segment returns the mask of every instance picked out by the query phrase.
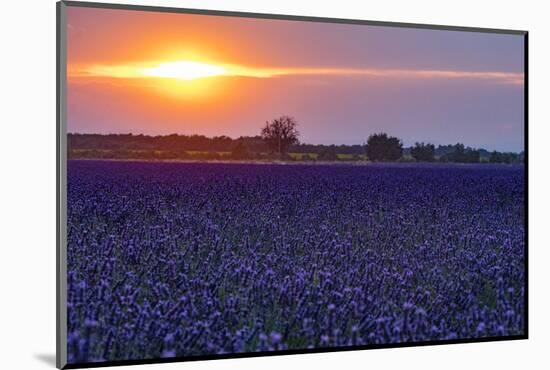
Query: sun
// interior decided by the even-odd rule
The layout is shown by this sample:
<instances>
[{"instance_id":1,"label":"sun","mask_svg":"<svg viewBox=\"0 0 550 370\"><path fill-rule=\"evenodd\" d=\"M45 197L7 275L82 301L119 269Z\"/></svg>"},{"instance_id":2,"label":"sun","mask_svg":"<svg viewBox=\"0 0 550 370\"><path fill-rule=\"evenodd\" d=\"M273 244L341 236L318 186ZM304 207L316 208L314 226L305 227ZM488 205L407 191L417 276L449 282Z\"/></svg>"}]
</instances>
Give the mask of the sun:
<instances>
[{"instance_id":1,"label":"sun","mask_svg":"<svg viewBox=\"0 0 550 370\"><path fill-rule=\"evenodd\" d=\"M142 73L144 76L161 78L170 78L184 80L192 80L202 78L218 76L227 74L227 70L222 66L199 62L189 61L176 61L174 62L167 62L161 63L157 66L148 68L143 68Z\"/></svg>"}]
</instances>

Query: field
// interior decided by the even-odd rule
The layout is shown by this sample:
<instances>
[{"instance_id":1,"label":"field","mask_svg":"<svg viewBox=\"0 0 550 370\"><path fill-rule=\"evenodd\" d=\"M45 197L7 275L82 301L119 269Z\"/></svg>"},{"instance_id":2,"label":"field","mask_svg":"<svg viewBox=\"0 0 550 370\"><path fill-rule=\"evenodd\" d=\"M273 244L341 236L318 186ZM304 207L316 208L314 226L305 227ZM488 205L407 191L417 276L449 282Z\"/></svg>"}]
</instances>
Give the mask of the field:
<instances>
[{"instance_id":1,"label":"field","mask_svg":"<svg viewBox=\"0 0 550 370\"><path fill-rule=\"evenodd\" d=\"M99 149L71 149L68 154L70 159L119 159L142 160L195 160L199 161L212 160L227 160L231 159L231 151L208 151L186 150L181 151L159 150L121 150ZM306 153L290 152L288 154L290 159L298 161L305 160L309 161L316 160L320 155L316 153ZM364 154L354 156L353 154L337 153L337 159L342 161L363 160L367 160ZM265 160L269 160L269 152L254 153L254 157L260 157ZM412 160L411 156L403 155L405 159ZM254 158L256 161L260 158Z\"/></svg>"},{"instance_id":2,"label":"field","mask_svg":"<svg viewBox=\"0 0 550 370\"><path fill-rule=\"evenodd\" d=\"M93 161L71 161L68 165L68 354L70 363L326 347L515 335L524 333L524 168L519 166L466 165L278 165Z\"/></svg>"}]
</instances>

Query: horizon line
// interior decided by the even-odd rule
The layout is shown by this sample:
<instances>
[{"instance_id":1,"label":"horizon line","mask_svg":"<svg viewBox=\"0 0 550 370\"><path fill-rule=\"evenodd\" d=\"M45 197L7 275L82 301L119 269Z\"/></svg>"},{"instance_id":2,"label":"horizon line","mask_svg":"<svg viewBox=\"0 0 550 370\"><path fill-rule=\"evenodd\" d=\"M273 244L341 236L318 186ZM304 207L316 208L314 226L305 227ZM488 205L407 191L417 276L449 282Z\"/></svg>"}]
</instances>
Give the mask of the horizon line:
<instances>
[{"instance_id":1,"label":"horizon line","mask_svg":"<svg viewBox=\"0 0 550 370\"><path fill-rule=\"evenodd\" d=\"M80 132L67 132L67 135L88 135L111 136L143 136L153 138L159 137L178 136L190 137L195 136L203 137L209 139L219 138L223 137L228 138L234 141L245 138L256 138L261 136L259 135L243 135L236 137L225 135L209 136L202 134L188 134L176 133L164 134L126 133L94 133L88 132L84 133ZM504 153L518 153L525 152L525 148L521 148L520 150L504 150L488 149L485 147L478 147L469 145L463 142L458 141L454 143L445 144L435 143L428 141L415 141L415 143L410 145L405 145L402 138L398 138L403 145L403 149L414 147L416 143L431 144L436 147L453 146L457 144L463 144L466 149L479 150L490 152L494 151ZM367 143L343 144L333 143L329 144L304 142L303 142L301 141L297 144L292 145L332 146L365 146ZM376 132L369 135L384 133L382 132ZM365 142L368 138L368 135L365 140ZM390 136L394 135L388 134Z\"/></svg>"}]
</instances>

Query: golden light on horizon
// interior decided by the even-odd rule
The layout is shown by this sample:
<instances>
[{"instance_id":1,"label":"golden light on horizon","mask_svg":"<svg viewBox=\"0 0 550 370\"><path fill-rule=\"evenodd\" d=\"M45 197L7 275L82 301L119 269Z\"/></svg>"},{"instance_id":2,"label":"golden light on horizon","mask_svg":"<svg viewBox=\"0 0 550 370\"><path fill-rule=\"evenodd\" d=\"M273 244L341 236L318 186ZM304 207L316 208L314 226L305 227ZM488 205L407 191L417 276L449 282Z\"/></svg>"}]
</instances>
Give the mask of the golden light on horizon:
<instances>
[{"instance_id":1,"label":"golden light on horizon","mask_svg":"<svg viewBox=\"0 0 550 370\"><path fill-rule=\"evenodd\" d=\"M151 77L180 79L185 80L192 80L200 78L219 76L227 74L227 70L223 66L191 61L177 61L173 62L168 62L160 63L158 66L149 68L143 68L141 72L144 76Z\"/></svg>"},{"instance_id":2,"label":"golden light on horizon","mask_svg":"<svg viewBox=\"0 0 550 370\"><path fill-rule=\"evenodd\" d=\"M446 79L450 80L463 79L489 80L499 83L519 85L523 85L523 73L492 71L475 71L415 69L353 68L301 67L254 67L242 65L208 62L193 60L182 60L158 61L124 64L95 64L87 66L73 66L69 72L70 77L101 77L142 79L147 78L189 81L211 77L234 77L269 78L287 76L305 76L309 75L324 76L361 76L375 78L428 79Z\"/></svg>"}]
</instances>

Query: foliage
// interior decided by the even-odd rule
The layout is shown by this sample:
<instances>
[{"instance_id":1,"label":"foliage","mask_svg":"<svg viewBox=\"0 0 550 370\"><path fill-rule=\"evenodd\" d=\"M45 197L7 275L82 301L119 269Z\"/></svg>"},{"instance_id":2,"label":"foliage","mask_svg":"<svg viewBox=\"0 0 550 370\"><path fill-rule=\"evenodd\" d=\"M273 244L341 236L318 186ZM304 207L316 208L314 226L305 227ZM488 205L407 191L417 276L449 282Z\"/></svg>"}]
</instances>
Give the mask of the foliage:
<instances>
[{"instance_id":1,"label":"foliage","mask_svg":"<svg viewBox=\"0 0 550 370\"><path fill-rule=\"evenodd\" d=\"M441 157L440 156L440 161L445 162L468 163L480 163L480 154L478 150L474 150L469 148L465 148L464 144L458 143L454 145L454 150L449 152Z\"/></svg>"},{"instance_id":2,"label":"foliage","mask_svg":"<svg viewBox=\"0 0 550 370\"><path fill-rule=\"evenodd\" d=\"M522 161L521 156L516 153L505 153L493 151L490 155L489 160L490 163L505 163L509 164L516 163L521 163Z\"/></svg>"},{"instance_id":3,"label":"foliage","mask_svg":"<svg viewBox=\"0 0 550 370\"><path fill-rule=\"evenodd\" d=\"M284 156L288 151L289 146L293 144L297 144L298 142L299 133L297 129L297 122L293 117L287 116L283 116L266 123L265 127L261 130L261 137L266 143L272 153L277 153L281 156Z\"/></svg>"},{"instance_id":4,"label":"foliage","mask_svg":"<svg viewBox=\"0 0 550 370\"><path fill-rule=\"evenodd\" d=\"M385 133L383 133L370 135L366 144L366 154L369 160L374 161L395 161L402 157L403 149L402 142L398 138L389 136Z\"/></svg>"},{"instance_id":5,"label":"foliage","mask_svg":"<svg viewBox=\"0 0 550 370\"><path fill-rule=\"evenodd\" d=\"M413 148L412 146L410 153L413 158L417 161L422 162L431 162L435 160L435 146L432 144L427 143L427 144L417 142Z\"/></svg>"},{"instance_id":6,"label":"foliage","mask_svg":"<svg viewBox=\"0 0 550 370\"><path fill-rule=\"evenodd\" d=\"M267 155L269 149L261 136L232 138L226 136L210 137L199 135L175 135L159 136L111 134L107 135L91 134L68 134L68 157L74 159L127 159L150 160L207 160L211 158L226 160L232 159L231 152L241 142L247 149L250 159L277 159L286 158L291 161L291 157L278 155ZM479 152L479 161L486 163L507 163L520 164L524 162L524 153L509 153L495 152L491 153L483 149L474 149L458 144L462 148L463 154L458 156L452 154L457 150L457 145L440 145L435 148L435 158L445 162L464 161L475 162L475 151ZM324 152L335 150L337 154L338 160L360 160L365 153L365 147L360 145L317 145L302 143L293 143L288 148L288 152L298 154L306 160L310 157L314 158ZM413 148L403 148L402 157L412 156ZM464 154L473 151L471 158L464 158Z\"/></svg>"}]
</instances>

